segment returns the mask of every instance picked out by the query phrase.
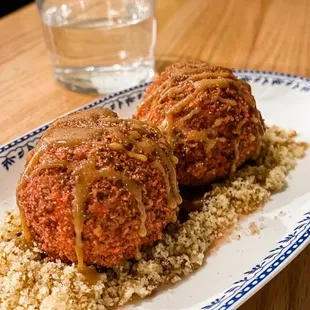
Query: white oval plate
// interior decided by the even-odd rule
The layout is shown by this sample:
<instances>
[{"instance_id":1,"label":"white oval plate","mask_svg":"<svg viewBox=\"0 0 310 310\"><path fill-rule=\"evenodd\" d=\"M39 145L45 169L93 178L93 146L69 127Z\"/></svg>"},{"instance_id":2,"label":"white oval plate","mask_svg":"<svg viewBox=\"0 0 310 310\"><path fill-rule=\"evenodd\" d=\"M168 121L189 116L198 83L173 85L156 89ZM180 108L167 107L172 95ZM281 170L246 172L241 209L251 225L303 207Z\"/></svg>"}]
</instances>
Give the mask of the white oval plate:
<instances>
[{"instance_id":1,"label":"white oval plate","mask_svg":"<svg viewBox=\"0 0 310 310\"><path fill-rule=\"evenodd\" d=\"M215 310L236 309L269 281L297 256L310 242L310 188L308 178L310 170L310 155L308 151L307 156L298 162L296 169L292 171L288 179L288 188L284 191L273 196L272 200L260 211L247 217L241 224L244 229L240 232L242 236L240 240L234 240L221 246L207 258L207 263L195 273L178 284L170 287L155 294L150 297L127 306L122 309L164 310L189 309L195 310L202 309ZM280 126L286 128L295 129L300 135L301 140L310 141L310 79L276 73L252 71L236 71L237 75L250 83L259 108L267 124ZM0 218L5 211L15 206L15 189L18 178L23 168L25 155L36 143L48 125L45 125L7 144L0 147L0 179L1 183L0 196ZM131 117L140 101L147 83L106 97L81 108L86 109L94 107L107 107L113 109L123 118ZM259 222L263 216L265 228L257 235L251 235L246 233L249 223L254 221Z\"/></svg>"}]
</instances>

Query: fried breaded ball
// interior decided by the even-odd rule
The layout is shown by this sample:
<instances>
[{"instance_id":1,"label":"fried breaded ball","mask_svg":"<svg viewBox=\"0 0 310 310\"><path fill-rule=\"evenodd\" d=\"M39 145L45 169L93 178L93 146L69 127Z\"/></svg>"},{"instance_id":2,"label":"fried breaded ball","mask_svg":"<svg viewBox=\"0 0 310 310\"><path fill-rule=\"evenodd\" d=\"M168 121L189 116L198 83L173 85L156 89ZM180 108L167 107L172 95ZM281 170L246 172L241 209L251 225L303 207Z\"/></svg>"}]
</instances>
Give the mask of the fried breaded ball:
<instances>
[{"instance_id":1,"label":"fried breaded ball","mask_svg":"<svg viewBox=\"0 0 310 310\"><path fill-rule=\"evenodd\" d=\"M114 266L125 260L139 256L139 250L142 245L150 244L161 238L163 230L167 224L175 220L180 200L176 183L175 166L176 160L168 143L159 130L137 120L120 120L113 111L105 109L94 109L71 114L55 121L45 133L35 148L29 155L17 189L17 199L25 231L25 237L36 242L42 251L50 258L80 264L103 266Z\"/></svg>"},{"instance_id":2,"label":"fried breaded ball","mask_svg":"<svg viewBox=\"0 0 310 310\"><path fill-rule=\"evenodd\" d=\"M177 177L180 184L192 186L206 184L232 175L238 167L258 153L265 128L261 114L258 110L249 84L235 76L231 69L210 65L201 61L190 61L177 63L169 67L157 77L147 90L142 102L137 111L135 118L159 127L173 147L175 156L179 159L177 166Z\"/></svg>"}]
</instances>

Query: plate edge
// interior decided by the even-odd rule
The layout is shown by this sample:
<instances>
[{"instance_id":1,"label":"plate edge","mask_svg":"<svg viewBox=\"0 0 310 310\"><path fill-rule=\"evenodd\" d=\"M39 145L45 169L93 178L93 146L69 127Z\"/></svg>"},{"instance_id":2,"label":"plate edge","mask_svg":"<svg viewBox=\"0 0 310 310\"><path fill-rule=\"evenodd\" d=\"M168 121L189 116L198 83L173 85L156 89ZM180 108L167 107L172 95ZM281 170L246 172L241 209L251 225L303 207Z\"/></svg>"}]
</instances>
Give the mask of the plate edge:
<instances>
[{"instance_id":1,"label":"plate edge","mask_svg":"<svg viewBox=\"0 0 310 310\"><path fill-rule=\"evenodd\" d=\"M81 110L90 108L95 106L103 102L111 99L122 94L124 94L133 90L138 89L142 87L145 87L151 84L151 82L147 82L135 86L130 88L125 89L96 99L80 107L65 113L57 117L60 117L68 114L74 112ZM259 74L272 75L276 76L289 78L294 79L299 79L304 82L310 83L310 78L292 74L280 72L268 71L262 70L240 69L232 69L237 74ZM7 150L11 147L16 145L18 143L17 141L21 142L25 140L30 134L34 135L39 133L48 127L48 126L53 120L45 123L37 127L14 139L13 139L6 143L0 145L0 154Z\"/></svg>"}]
</instances>

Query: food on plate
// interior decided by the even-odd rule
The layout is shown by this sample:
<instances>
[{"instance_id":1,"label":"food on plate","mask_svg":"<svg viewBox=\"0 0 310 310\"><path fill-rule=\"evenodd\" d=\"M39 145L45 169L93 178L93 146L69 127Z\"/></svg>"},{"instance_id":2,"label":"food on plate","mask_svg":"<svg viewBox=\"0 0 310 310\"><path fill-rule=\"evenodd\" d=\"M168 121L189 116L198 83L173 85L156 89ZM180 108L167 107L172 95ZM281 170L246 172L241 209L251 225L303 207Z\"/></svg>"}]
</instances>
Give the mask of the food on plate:
<instances>
[{"instance_id":1,"label":"food on plate","mask_svg":"<svg viewBox=\"0 0 310 310\"><path fill-rule=\"evenodd\" d=\"M175 156L179 159L177 166L177 177L180 184L192 186L206 184L233 175L238 167L242 165L246 160L255 158L258 154L265 128L263 120L256 106L255 100L251 93L251 88L248 83L237 78L230 69L211 65L201 61L188 61L174 64L158 76L147 90L142 102L138 108L135 118L145 121L150 124L158 126L166 136L173 148Z\"/></svg>"},{"instance_id":2,"label":"food on plate","mask_svg":"<svg viewBox=\"0 0 310 310\"><path fill-rule=\"evenodd\" d=\"M115 113L106 109L93 109L87 111L77 112L56 120L44 134L34 149L29 153L25 167L17 188L17 197L26 239L35 242L38 246L49 258L76 263L81 267L85 265L108 266L118 265L127 259L139 258L141 246L151 244L162 237L162 232L169 222L176 222L178 207L181 201L176 181L175 166L177 160L173 154L170 146L159 130L138 120L120 120Z\"/></svg>"},{"instance_id":3,"label":"food on plate","mask_svg":"<svg viewBox=\"0 0 310 310\"><path fill-rule=\"evenodd\" d=\"M268 201L273 193L285 188L287 174L296 166L296 159L304 156L308 145L295 139L297 133L274 127L266 128L248 84L234 76L230 69L208 65L202 61L175 64L162 73L148 89L134 119L128 120L119 119L116 113L106 109L93 109L73 113L56 120L44 134L34 149L29 153L16 190L19 213L15 210L7 213L0 227L0 305L6 309L103 309L123 305L136 296L145 297L163 285L177 282L203 265L210 250L236 226L240 217L256 211ZM249 230L258 235L263 226L251 222ZM183 203L179 192L177 178L181 184Z\"/></svg>"},{"instance_id":4,"label":"food on plate","mask_svg":"<svg viewBox=\"0 0 310 310\"><path fill-rule=\"evenodd\" d=\"M267 129L263 139L260 154L257 160L248 165L241 167L231 179L213 186L212 190L207 192L203 200L203 208L198 212L192 212L185 222L171 224L158 243L141 250L141 257L139 261L131 260L112 268L103 269L96 284L92 285L84 281L84 277L74 265L69 265L60 261L49 262L42 259L41 252L36 246L28 247L25 243L18 212L12 211L6 214L4 221L0 226L0 264L1 268L0 281L0 302L3 309L56 309L75 310L104 309L115 306L120 306L137 297L146 297L163 285L177 282L203 265L213 245L237 223L239 217L255 211L262 207L270 198L271 194L286 187L286 175L297 163L296 159L304 156L308 145L296 141L294 132L273 127Z\"/></svg>"}]
</instances>

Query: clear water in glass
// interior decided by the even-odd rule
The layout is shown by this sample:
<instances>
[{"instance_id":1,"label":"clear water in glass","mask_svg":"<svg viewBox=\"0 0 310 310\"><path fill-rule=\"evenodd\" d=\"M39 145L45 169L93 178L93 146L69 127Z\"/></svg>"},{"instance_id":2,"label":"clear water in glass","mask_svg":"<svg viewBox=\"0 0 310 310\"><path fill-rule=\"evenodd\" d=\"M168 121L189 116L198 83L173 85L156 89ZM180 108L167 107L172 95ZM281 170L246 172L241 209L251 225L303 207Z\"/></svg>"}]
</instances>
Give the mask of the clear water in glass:
<instances>
[{"instance_id":1,"label":"clear water in glass","mask_svg":"<svg viewBox=\"0 0 310 310\"><path fill-rule=\"evenodd\" d=\"M69 88L76 91L106 93L115 91L133 86L151 79L154 73L154 52L156 37L155 0L70 0L37 0L38 7L41 15L48 47L51 57L56 78L60 82Z\"/></svg>"}]
</instances>

